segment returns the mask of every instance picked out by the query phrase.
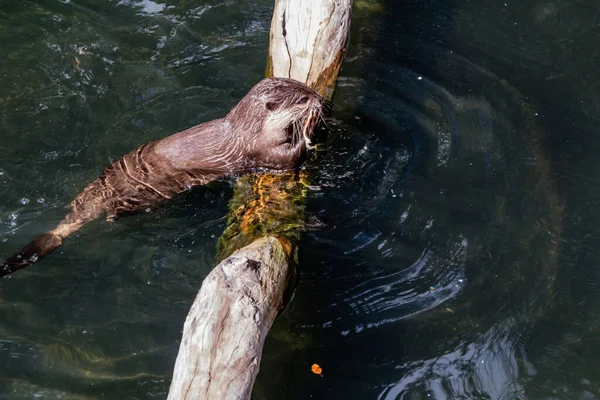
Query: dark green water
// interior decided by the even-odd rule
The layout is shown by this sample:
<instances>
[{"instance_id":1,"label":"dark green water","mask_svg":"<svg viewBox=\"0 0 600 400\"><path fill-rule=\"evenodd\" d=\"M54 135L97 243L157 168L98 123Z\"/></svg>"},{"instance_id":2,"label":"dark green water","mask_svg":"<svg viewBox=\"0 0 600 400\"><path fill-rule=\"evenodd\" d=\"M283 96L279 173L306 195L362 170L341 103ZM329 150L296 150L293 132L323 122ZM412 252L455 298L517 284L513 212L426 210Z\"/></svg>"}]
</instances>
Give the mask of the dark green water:
<instances>
[{"instance_id":1,"label":"dark green water","mask_svg":"<svg viewBox=\"0 0 600 400\"><path fill-rule=\"evenodd\" d=\"M294 300L275 325L267 341L254 398L267 399L600 399L600 239L599 119L600 7L593 0L547 1L398 1L371 8L356 3L349 52L340 77L327 143L306 166L314 177L307 208L327 225L303 236L300 280ZM39 0L1 3L0 14L0 255L7 256L58 222L77 193L110 162L142 143L225 114L264 73L272 1ZM233 183L223 182L195 190L153 213L120 219L117 224L91 223L43 262L0 281L0 399L165 399L183 322L202 280L214 265L216 241L223 230ZM322 365L323 378L310 373L311 363Z\"/></svg>"}]
</instances>

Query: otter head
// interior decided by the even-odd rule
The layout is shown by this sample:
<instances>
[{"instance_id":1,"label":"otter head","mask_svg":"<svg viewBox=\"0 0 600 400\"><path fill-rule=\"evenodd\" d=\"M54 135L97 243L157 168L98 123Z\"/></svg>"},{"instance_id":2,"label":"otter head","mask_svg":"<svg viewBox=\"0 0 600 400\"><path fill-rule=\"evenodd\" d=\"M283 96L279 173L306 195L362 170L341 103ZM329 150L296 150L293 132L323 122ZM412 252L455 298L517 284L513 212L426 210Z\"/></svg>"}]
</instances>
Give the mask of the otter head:
<instances>
[{"instance_id":1,"label":"otter head","mask_svg":"<svg viewBox=\"0 0 600 400\"><path fill-rule=\"evenodd\" d=\"M242 144L245 148L251 167L258 168L281 169L292 169L298 166L305 157L307 149L312 147L311 142L314 128L322 116L323 98L306 85L296 80L284 78L269 78L263 80L253 87L249 92L231 111L225 118L227 122L231 123L235 131L241 136Z\"/></svg>"}]
</instances>

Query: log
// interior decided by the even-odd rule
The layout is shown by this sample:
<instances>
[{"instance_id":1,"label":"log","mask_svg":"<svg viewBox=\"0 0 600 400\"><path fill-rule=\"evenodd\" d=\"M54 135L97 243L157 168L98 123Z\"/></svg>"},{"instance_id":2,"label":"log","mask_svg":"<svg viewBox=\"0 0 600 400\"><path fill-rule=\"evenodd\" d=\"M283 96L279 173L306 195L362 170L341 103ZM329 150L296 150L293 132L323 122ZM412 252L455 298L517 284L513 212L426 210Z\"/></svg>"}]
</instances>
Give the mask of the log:
<instances>
[{"instance_id":1,"label":"log","mask_svg":"<svg viewBox=\"0 0 600 400\"><path fill-rule=\"evenodd\" d=\"M265 338L277 314L286 304L286 289L294 278L294 269L290 265L284 246L290 246L272 237L267 237L258 240L234 253L214 268L204 281L185 322L183 336L168 399L250 399L252 386L258 371Z\"/></svg>"},{"instance_id":2,"label":"log","mask_svg":"<svg viewBox=\"0 0 600 400\"><path fill-rule=\"evenodd\" d=\"M331 100L335 89L335 84L345 53L350 31L352 0L317 0L313 1L281 0L276 2L271 25L269 55L267 66L266 76L292 78L305 83L319 93L327 100Z\"/></svg>"},{"instance_id":3,"label":"log","mask_svg":"<svg viewBox=\"0 0 600 400\"><path fill-rule=\"evenodd\" d=\"M285 306L293 289L296 274L297 252L297 240L301 226L303 191L298 189L302 186L303 173L287 173L252 176L236 184L230 208L229 225L219 242L219 258L224 258L205 279L186 319L168 399L250 399L253 384L258 372L265 338L276 316ZM332 99L339 70L344 57L349 35L352 0L313 0L309 2L294 0L276 0L271 26L269 54L265 76L289 77L306 83L328 100Z\"/></svg>"}]
</instances>

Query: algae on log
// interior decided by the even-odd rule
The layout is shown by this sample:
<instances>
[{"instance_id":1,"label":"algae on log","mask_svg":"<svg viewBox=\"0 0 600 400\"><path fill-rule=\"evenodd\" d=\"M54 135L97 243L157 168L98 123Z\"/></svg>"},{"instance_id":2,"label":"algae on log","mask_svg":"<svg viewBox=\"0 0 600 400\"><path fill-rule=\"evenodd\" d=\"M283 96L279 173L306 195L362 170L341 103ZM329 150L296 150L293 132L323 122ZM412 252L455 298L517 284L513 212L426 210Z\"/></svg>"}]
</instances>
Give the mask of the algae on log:
<instances>
[{"instance_id":1,"label":"algae on log","mask_svg":"<svg viewBox=\"0 0 600 400\"><path fill-rule=\"evenodd\" d=\"M229 215L226 229L219 239L217 247L217 260L220 261L237 250L251 243L258 238L269 236L285 238L293 243L297 243L304 225L304 204L302 200L305 196L308 179L304 170L279 173L267 173L259 175L246 175L237 182L234 188L234 194L229 203Z\"/></svg>"},{"instance_id":2,"label":"algae on log","mask_svg":"<svg viewBox=\"0 0 600 400\"><path fill-rule=\"evenodd\" d=\"M284 308L292 290L296 274L297 243L303 222L304 182L307 178L302 170L278 174L253 175L242 179L235 186L227 228L219 242L219 258L227 257L207 276L187 316L168 399L250 399L252 387L258 371L265 338L278 312ZM266 77L288 77L306 83L327 100L332 100L336 81L346 49L350 27L352 0L314 0L307 2L292 0L276 0L271 28Z\"/></svg>"}]
</instances>

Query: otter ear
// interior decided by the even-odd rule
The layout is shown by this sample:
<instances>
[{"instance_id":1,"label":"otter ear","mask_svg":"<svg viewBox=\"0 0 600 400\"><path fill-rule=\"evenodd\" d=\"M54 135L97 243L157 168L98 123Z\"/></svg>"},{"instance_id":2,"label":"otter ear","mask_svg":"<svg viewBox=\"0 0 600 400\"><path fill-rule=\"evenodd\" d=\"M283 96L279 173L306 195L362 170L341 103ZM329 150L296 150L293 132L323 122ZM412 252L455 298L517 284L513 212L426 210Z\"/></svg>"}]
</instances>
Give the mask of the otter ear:
<instances>
[{"instance_id":1,"label":"otter ear","mask_svg":"<svg viewBox=\"0 0 600 400\"><path fill-rule=\"evenodd\" d=\"M266 103L265 104L265 108L269 111L275 111L279 106L280 105L274 102L268 102Z\"/></svg>"}]
</instances>

